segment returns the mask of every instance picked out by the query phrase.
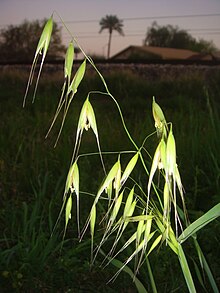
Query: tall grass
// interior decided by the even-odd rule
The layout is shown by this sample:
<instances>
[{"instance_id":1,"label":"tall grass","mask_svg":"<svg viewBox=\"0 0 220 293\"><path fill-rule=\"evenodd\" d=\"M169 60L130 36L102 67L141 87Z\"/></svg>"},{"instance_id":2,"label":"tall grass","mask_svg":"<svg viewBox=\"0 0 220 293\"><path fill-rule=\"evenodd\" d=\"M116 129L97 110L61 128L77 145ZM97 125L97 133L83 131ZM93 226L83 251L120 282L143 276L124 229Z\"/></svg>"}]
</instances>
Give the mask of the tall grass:
<instances>
[{"instance_id":1,"label":"tall grass","mask_svg":"<svg viewBox=\"0 0 220 293\"><path fill-rule=\"evenodd\" d=\"M194 240L195 250L199 257L201 269L205 271L213 291L218 292L216 283L206 260L196 239L196 232L220 216L219 208L220 204L216 205L206 213L191 224L187 214L184 196L184 191L177 161L176 143L174 135L172 122L167 122L162 110L153 96L152 111L157 135L159 142L152 158L152 164L148 168L146 155L151 157L146 147L147 140L152 134L145 136L142 143L138 145L128 128L121 108L117 100L111 92L103 76L89 56L85 53L76 40L67 29L71 38L65 57L64 70L64 80L60 99L53 120L46 137L51 130L62 110L63 111L61 124L55 144L56 146L61 134L68 112L86 72L86 63L89 63L102 82L103 90L89 90L80 112L72 157L63 195L63 201L57 224L63 211L65 211L65 236L73 211L73 200L76 196L76 212L78 235L80 242L89 229L91 236L91 262L94 262L99 252L106 243L112 242L112 246L102 262L114 263L122 252L127 252L127 247L133 247L113 279L117 277L120 272L126 269L127 265L134 260L134 274L137 274L143 262L146 262L152 290L157 293L157 289L150 263L149 256L158 246L166 243L177 257L189 292L196 292L191 269L188 263L182 244L191 236ZM91 102L96 94L108 97L115 105L124 132L132 147L132 151L118 151L118 157L107 170L104 157L107 153L102 151L100 141L95 112ZM85 192L81 189L81 181L79 175L79 162L82 157L94 156L99 154L104 177L96 191L87 191L93 198L88 217L83 228L80 227L80 195ZM37 78L32 103L35 98L40 75L50 40L53 21L51 17L46 23L37 47L30 73L23 103L24 107L28 95L28 91L33 79L37 59L42 52L42 59ZM84 132L89 130L93 132L97 145L98 152L81 153L82 139ZM133 169L141 169L149 177L147 187L143 189L134 177L130 177ZM74 48L75 43L84 55L84 59L74 74L73 72ZM96 225L103 225L103 231L100 242L95 246ZM199 282L205 290L206 286L197 265L194 261ZM133 232L121 244L121 239L126 234L127 226L134 228ZM161 177L160 183L154 184L155 176L157 169ZM126 164L124 159L129 153L133 155ZM133 186L127 185L128 180L133 180ZM207 98L210 115L212 109ZM102 217L97 216L101 210ZM182 211L179 207L181 201ZM140 165L136 166L138 160ZM97 178L97 174L92 176Z\"/></svg>"},{"instance_id":2,"label":"tall grass","mask_svg":"<svg viewBox=\"0 0 220 293\"><path fill-rule=\"evenodd\" d=\"M157 131L161 132L160 123L164 123L167 133L161 135L165 142L173 150L174 141L177 147L177 159L185 190L187 206L190 220L200 219L185 232L190 236L194 233L189 229L197 224L196 231L210 220L209 213L200 218L208 209L219 202L217 195L219 194L218 103L215 95L220 93L208 83L204 89L204 80L197 77L174 81L168 80L150 83L130 73L120 74L112 72L106 78L111 85L103 95L98 90L104 92L106 84L102 74L101 79L87 75L80 86L73 107L68 107L68 98L72 99L76 84L67 83L67 105L62 98L66 91L61 94L61 105L64 105L64 116L58 118L46 141L44 138L51 123L60 94L56 89L63 86L54 79L44 78L44 83L40 85L35 104L21 110L21 100L13 98L21 96L20 76L3 76L9 85L8 89L2 86L4 93L2 117L1 148L1 181L3 192L4 204L1 214L2 221L1 228L5 236L1 239L2 277L7 288L28 288L33 279L37 277L36 289L43 287L49 289L52 282L47 285L42 273L46 265L48 272L53 271L54 276L62 270L66 272L65 281L59 280L59 287L69 286L73 288L79 286L68 280L70 272L75 270L74 262L79 263L80 259L78 253L83 251L88 261L89 246L88 233L85 241L77 247L74 241L73 250L68 245L63 256L67 258L64 265L57 253L62 245L62 235L59 242L57 235L50 237L62 198L56 198L63 188L68 200L64 202L65 217L63 225L59 226L60 231L66 229L72 214L77 213L81 235L81 227L86 220L89 211L92 206L87 225L90 223L92 239L92 255L97 256L97 251L102 252L102 244L110 253L104 258L132 277L139 271L146 290L169 292L177 290L186 291L185 278L189 291L194 292L193 279L199 278L195 283L196 288L216 291L215 282L195 237L181 245L187 235L174 236L178 223L169 219L169 200L164 207L159 196L165 196L167 191L162 183L155 187L149 203L150 188L146 189L149 172L151 181L156 170L150 166L158 140L155 135L146 136L155 131L151 111L151 94L157 94L159 102L172 124L166 124L158 111L154 117L157 124ZM218 277L217 270L220 265L210 252L218 243L218 221L211 223L212 229L203 228L208 236L198 233L198 238L204 247L209 240L208 259L214 269L214 276ZM83 117L81 109L89 90L91 94L92 106L95 112L96 122L86 100L86 119L78 123L78 116ZM164 168L164 172L159 175L166 180L171 175L182 193L179 178L170 166ZM131 264L126 260L124 264L116 258L111 259L117 245L121 247L121 257L130 260L135 269L133 273L127 266ZM75 162L80 168L80 208L72 198L74 191L79 196L78 182ZM69 114L56 148L53 149L62 120L68 109ZM177 209L174 190L171 196L174 206L173 213L184 222L181 211ZM72 228L66 230L66 239L71 238L70 232L77 236L77 221ZM120 192L121 186L133 170L131 180L124 191ZM50 265L51 256L55 258L58 271L54 271ZM74 163L65 183L70 160ZM100 219L99 230L104 231L103 235L94 231ZM87 131L90 125L92 130L81 137L84 127ZM107 190L109 198L103 202L104 190ZM130 210L129 201L136 210L133 216ZM11 205L17 207L16 212L11 216ZM105 162L104 171L100 160L100 149L101 145L101 158ZM76 156L72 155L76 136ZM218 212L210 210L214 219L218 216ZM161 240L165 241L175 253L174 255ZM96 123L102 125L97 136ZM133 148L142 144L147 136L146 140L141 149ZM167 271L171 277L172 283L167 281ZM114 187L110 188L109 182L115 180ZM137 162L137 155L141 157L143 151L142 161ZM115 103L114 95L120 103L120 107ZM126 127L120 126L122 117ZM9 195L13 195L13 201L8 200ZM15 84L11 93L11 81ZM12 255L16 256L16 263L12 260ZM88 262L82 271L89 268ZM78 145L82 137L80 152ZM152 160L156 164L165 162ZM56 192L57 180L60 186ZM149 237L150 244L144 242ZM94 251L95 243L100 243ZM192 246L197 247L192 254ZM115 200L112 192L115 187ZM191 257L186 259L187 251ZM205 268L206 276L200 266ZM151 207L149 214L146 206ZM102 180L104 172L108 174ZM133 193L133 181L136 186ZM6 223L11 223L6 230ZM171 135L175 132L175 140ZM59 231L57 227L52 233ZM8 276L12 283L7 282ZM155 177L155 183L160 179ZM20 224L16 228L17 220ZM43 278L43 285L39 280Z\"/></svg>"},{"instance_id":3,"label":"tall grass","mask_svg":"<svg viewBox=\"0 0 220 293\"><path fill-rule=\"evenodd\" d=\"M54 99L58 99L57 88L57 82L51 82L47 79L47 86L41 85L35 104L21 111L21 99L24 80L13 77L16 87L11 91L11 85L8 89L4 85L2 95L9 97L1 101L3 111L1 113L1 176L2 194L5 203L1 213L3 220L1 226L2 232L12 221L11 217L6 217L5 214L10 215L10 207L25 214L25 206L22 202L28 200L28 210L33 212L35 199L32 188L48 170L50 174L47 191L40 200L45 202L45 198L50 199L54 197L54 186L57 180L60 180L60 192L65 183L65 179L72 152L74 135L73 126L77 127L77 111L79 115L83 100L75 101L74 109L70 109L73 113L65 125L64 130L57 147L53 149L58 129L54 129L48 139L43 140L55 111ZM219 163L218 140L218 103L214 94L209 88L208 93L200 86L199 98L195 96L192 80L187 80L191 85L188 92L181 96L180 91L176 97L172 92L169 97L163 96L161 91L159 100L166 114L170 116L173 124L178 152L178 160L186 195L186 200L191 220L195 219L218 202L218 169ZM141 87L148 93L153 87L145 79L141 82L136 76L124 73L118 80L118 75L112 72L110 76L113 84L130 84L125 100L121 99L122 109L128 127L134 138L141 142L148 132L152 132L154 128L150 111L150 99L137 89ZM105 152L111 143L113 151L121 151L132 147L122 128L118 127L120 119L115 110L115 105L105 97L97 96L97 100L94 105L97 115L97 124L103 121L103 126L100 130L100 141ZM157 256L152 254L150 259L158 290L165 287L168 292L175 289L184 290L184 281L182 277L178 279L174 276L178 270L178 263L168 250L160 251L160 262ZM218 244L219 227L218 222L214 222L209 229L205 228L203 234L198 236L203 248L214 271L214 275L218 277L219 259L212 254ZM80 161L80 170L85 168L87 172L80 171L84 189L90 190L95 188L99 179L91 181L90 177L98 168L93 166L100 163L97 155L91 162L87 157ZM2 272L8 272L14 281L18 286L18 281L16 275L18 270L13 263L4 257L2 264ZM93 136L89 134L83 138L83 152L88 152L91 148L97 153L96 141ZM97 84L93 76L88 76L79 92L79 97L86 95L87 88ZM146 176L142 171L137 169L133 173L141 186L145 186ZM25 283L37 274L32 271L29 276L22 274L22 286L29 286ZM148 139L149 152L153 155L156 139L152 137ZM57 194L57 202L54 202L53 221L56 217L61 200ZM83 212L90 206L86 195L82 195L83 199L81 203ZM172 284L168 284L166 277L168 269L173 280ZM143 266L140 271L147 280L146 272L147 267ZM107 165L111 166L116 155L112 158L108 157ZM2 252L6 255L5 244L1 244ZM35 216L46 221L47 213L42 216ZM191 252L191 245L185 245L185 250ZM86 211L82 215L81 225L86 217ZM98 116L100 111L105 112L105 117ZM175 82L170 82L170 87L176 88ZM20 238L16 236L8 236L9 239ZM9 247L13 251L13 246L9 240ZM117 95L124 96L124 90ZM73 263L68 263L69 267L74 267ZM161 86L155 84L155 90ZM147 109L142 111L145 103ZM87 245L87 255L89 251L89 245ZM172 266L168 261L172 258ZM5 79L10 82L10 76ZM22 230L27 229L24 224ZM195 85L197 90L198 80ZM13 231L11 226L8 231ZM52 90L53 96L49 96ZM18 215L18 219L24 217ZM55 243L59 247L59 241ZM42 242L43 247L47 243ZM81 270L87 270L89 266ZM138 87L134 86L137 81ZM51 246L52 251L56 248ZM194 259L198 258L195 253ZM123 136L123 143L120 141ZM198 282L197 286L201 286Z\"/></svg>"},{"instance_id":4,"label":"tall grass","mask_svg":"<svg viewBox=\"0 0 220 293\"><path fill-rule=\"evenodd\" d=\"M132 281L126 284L127 280L122 276L117 284L110 285L106 287L106 282L114 271L100 272L100 268L97 265L92 272L87 258L90 244L88 240L81 245L78 244L78 239L74 237L76 230L68 231L66 240L62 243L62 223L60 226L60 232L53 233L53 237L51 237L52 232L56 218L57 203L63 186L61 181L53 186L53 194L49 197L50 192L51 176L47 173L43 178L43 172L37 182L32 187L32 193L27 201L20 193L20 201L18 202L14 199L7 198L1 208L0 217L1 223L0 252L0 286L1 292L44 292L49 291L64 292L96 292L97 289L101 292L106 288L107 292L114 292L117 288L128 287L133 287Z\"/></svg>"}]
</instances>

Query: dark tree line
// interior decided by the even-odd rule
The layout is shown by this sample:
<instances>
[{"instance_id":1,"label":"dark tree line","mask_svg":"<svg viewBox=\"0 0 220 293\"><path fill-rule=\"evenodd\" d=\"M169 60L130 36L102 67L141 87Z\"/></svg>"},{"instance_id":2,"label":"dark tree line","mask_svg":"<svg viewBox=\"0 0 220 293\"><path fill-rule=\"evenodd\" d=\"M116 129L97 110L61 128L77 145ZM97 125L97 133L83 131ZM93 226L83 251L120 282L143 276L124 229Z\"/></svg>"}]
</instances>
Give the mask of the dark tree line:
<instances>
[{"instance_id":1,"label":"dark tree line","mask_svg":"<svg viewBox=\"0 0 220 293\"><path fill-rule=\"evenodd\" d=\"M185 30L181 29L177 26L168 25L164 26L160 26L156 23L158 22L153 22L151 27L147 29L146 37L144 41L144 45L163 47L177 48L182 49L187 49L200 52L208 53L216 51L217 49L213 43L212 41L207 41L203 39L197 40Z\"/></svg>"},{"instance_id":2,"label":"dark tree line","mask_svg":"<svg viewBox=\"0 0 220 293\"><path fill-rule=\"evenodd\" d=\"M0 31L0 62L32 62L37 45L45 23L45 19L41 21L37 20L32 22L26 21L19 25L10 25ZM47 59L53 60L59 58L64 54L65 50L65 46L62 45L61 30L57 23L54 23L50 46L48 53Z\"/></svg>"},{"instance_id":3,"label":"dark tree line","mask_svg":"<svg viewBox=\"0 0 220 293\"><path fill-rule=\"evenodd\" d=\"M10 25L0 31L0 62L32 62L37 45L42 31L45 24L45 20L41 21L37 20L31 22L25 21L19 25ZM212 41L207 41L203 39L197 40L185 30L179 28L179 27L170 25L162 26L159 25L154 21L151 26L147 30L146 36L144 40L144 45L163 47L167 47L184 49L188 49L199 52L210 53L216 51L217 49ZM56 22L54 22L53 31L50 45L47 56L47 60L53 60L60 59L64 56L66 48L62 43L61 29ZM100 20L100 32L107 29L109 33L107 58L109 58L113 30L117 32L121 35L124 35L123 26L124 26L123 21L119 19L116 15L107 15ZM79 53L76 47L75 54Z\"/></svg>"}]
</instances>

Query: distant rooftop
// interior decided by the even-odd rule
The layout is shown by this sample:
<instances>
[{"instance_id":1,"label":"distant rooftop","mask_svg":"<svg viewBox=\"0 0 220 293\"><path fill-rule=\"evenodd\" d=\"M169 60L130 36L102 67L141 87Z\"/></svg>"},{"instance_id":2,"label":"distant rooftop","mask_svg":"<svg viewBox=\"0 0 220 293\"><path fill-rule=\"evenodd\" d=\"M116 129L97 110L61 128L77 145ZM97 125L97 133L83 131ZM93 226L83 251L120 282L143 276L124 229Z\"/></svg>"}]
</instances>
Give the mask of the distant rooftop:
<instances>
[{"instance_id":1,"label":"distant rooftop","mask_svg":"<svg viewBox=\"0 0 220 293\"><path fill-rule=\"evenodd\" d=\"M210 54L202 54L194 51L183 49L167 48L163 47L145 46L130 46L111 57L111 59L125 60L126 59L152 59L173 60L188 60L192 59L203 60L212 60L212 55Z\"/></svg>"}]
</instances>

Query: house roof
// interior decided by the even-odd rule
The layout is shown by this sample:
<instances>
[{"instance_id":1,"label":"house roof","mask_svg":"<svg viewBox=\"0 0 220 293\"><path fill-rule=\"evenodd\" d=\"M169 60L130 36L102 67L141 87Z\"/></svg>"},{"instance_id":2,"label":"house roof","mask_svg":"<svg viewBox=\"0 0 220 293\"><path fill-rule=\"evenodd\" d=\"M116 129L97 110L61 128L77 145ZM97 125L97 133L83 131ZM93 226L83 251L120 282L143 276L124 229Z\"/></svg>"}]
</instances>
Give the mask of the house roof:
<instances>
[{"instance_id":1,"label":"house roof","mask_svg":"<svg viewBox=\"0 0 220 293\"><path fill-rule=\"evenodd\" d=\"M216 60L220 60L220 51L212 53L213 58Z\"/></svg>"},{"instance_id":2,"label":"house roof","mask_svg":"<svg viewBox=\"0 0 220 293\"><path fill-rule=\"evenodd\" d=\"M139 54L143 57L146 53L146 57L148 54L152 60L153 58L158 59L156 58L164 59L173 59L184 60L192 58L194 56L198 56L198 52L196 52L189 50L184 49L166 48L162 47L146 46L129 46L112 57L111 59L127 59L133 57L131 56L135 54Z\"/></svg>"}]
</instances>

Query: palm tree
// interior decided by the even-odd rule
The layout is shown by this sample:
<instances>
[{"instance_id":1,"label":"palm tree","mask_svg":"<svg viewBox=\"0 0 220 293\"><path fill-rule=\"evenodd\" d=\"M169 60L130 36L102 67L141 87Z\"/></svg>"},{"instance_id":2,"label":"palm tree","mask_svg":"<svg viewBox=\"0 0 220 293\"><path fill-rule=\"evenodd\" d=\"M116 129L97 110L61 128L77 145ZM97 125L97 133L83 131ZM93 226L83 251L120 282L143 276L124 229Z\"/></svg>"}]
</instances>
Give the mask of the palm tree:
<instances>
[{"instance_id":1,"label":"palm tree","mask_svg":"<svg viewBox=\"0 0 220 293\"><path fill-rule=\"evenodd\" d=\"M108 48L107 57L108 59L110 56L110 49L111 45L112 33L114 30L118 32L119 34L123 36L124 34L122 27L123 27L123 20L119 20L117 16L115 15L106 15L105 17L101 19L99 25L100 23L101 28L99 32L100 33L105 29L107 29L109 32Z\"/></svg>"}]
</instances>

